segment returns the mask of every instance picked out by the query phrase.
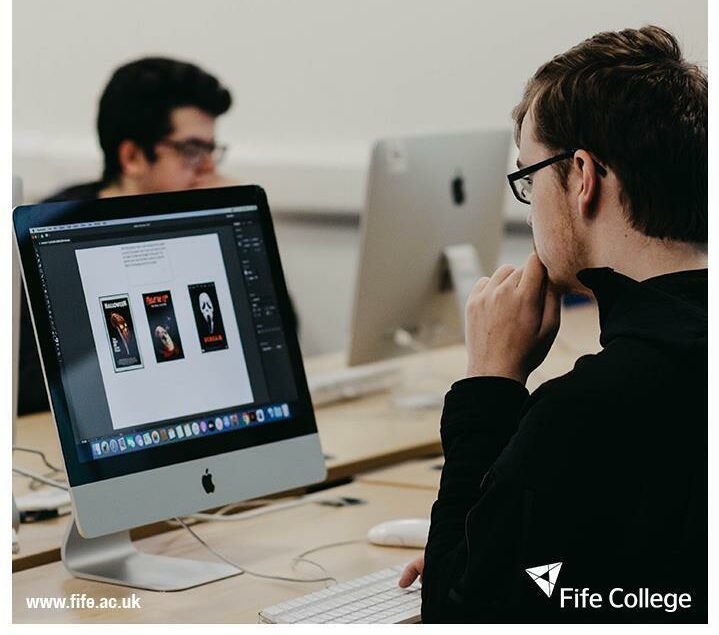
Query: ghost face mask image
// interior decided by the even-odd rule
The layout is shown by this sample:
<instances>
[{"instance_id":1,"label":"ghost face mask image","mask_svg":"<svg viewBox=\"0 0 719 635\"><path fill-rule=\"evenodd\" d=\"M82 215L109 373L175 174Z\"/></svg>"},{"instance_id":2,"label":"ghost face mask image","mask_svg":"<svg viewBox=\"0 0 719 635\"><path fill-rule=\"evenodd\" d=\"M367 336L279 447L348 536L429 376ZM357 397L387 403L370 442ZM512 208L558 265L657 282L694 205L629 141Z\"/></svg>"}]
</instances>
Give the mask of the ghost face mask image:
<instances>
[{"instance_id":1,"label":"ghost face mask image","mask_svg":"<svg viewBox=\"0 0 719 635\"><path fill-rule=\"evenodd\" d=\"M228 348L221 306L218 297L218 292L214 281L189 285L188 288L193 309L201 349L203 353L223 350Z\"/></svg>"},{"instance_id":2,"label":"ghost face mask image","mask_svg":"<svg viewBox=\"0 0 719 635\"><path fill-rule=\"evenodd\" d=\"M200 311L206 322L208 331L210 334L214 334L214 306L210 297L207 292L202 292L198 297Z\"/></svg>"}]
</instances>

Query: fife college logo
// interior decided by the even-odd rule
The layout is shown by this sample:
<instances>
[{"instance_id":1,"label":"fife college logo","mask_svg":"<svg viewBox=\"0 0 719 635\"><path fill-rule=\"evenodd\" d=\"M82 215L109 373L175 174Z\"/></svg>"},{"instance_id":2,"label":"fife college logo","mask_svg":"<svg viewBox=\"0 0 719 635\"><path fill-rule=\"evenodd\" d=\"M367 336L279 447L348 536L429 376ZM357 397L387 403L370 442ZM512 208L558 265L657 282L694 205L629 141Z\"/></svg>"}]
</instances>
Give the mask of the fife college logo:
<instances>
[{"instance_id":1,"label":"fife college logo","mask_svg":"<svg viewBox=\"0 0 719 635\"><path fill-rule=\"evenodd\" d=\"M549 564L525 569L526 572L542 591L549 597L551 597L556 585L557 579L563 562Z\"/></svg>"},{"instance_id":2,"label":"fife college logo","mask_svg":"<svg viewBox=\"0 0 719 635\"><path fill-rule=\"evenodd\" d=\"M622 609L637 610L650 609L659 610L669 613L692 608L692 597L690 593L664 592L657 592L645 587L637 589L627 590L621 587L615 587L607 592L602 592L586 588L561 587L559 591L559 609L607 609L611 610ZM556 587L559 574L563 563L556 562L525 569L528 575L548 598L552 597Z\"/></svg>"}]
</instances>

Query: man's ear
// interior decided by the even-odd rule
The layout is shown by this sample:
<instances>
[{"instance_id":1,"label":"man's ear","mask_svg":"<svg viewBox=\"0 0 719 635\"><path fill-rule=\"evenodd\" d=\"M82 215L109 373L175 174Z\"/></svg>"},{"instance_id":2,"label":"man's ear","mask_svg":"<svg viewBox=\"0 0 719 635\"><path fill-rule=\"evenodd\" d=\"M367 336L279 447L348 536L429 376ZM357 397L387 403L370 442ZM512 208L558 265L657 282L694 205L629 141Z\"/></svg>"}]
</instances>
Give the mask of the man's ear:
<instances>
[{"instance_id":1,"label":"man's ear","mask_svg":"<svg viewBox=\"0 0 719 635\"><path fill-rule=\"evenodd\" d=\"M137 177L143 175L149 166L149 162L143 149L137 143L132 140L126 139L121 142L118 147L118 159L123 175L130 177Z\"/></svg>"},{"instance_id":2,"label":"man's ear","mask_svg":"<svg viewBox=\"0 0 719 635\"><path fill-rule=\"evenodd\" d=\"M584 150L576 150L573 161L573 170L577 171L580 178L578 197L578 209L584 219L589 220L593 218L595 214L600 191L599 175L596 169L596 166L590 154Z\"/></svg>"}]
</instances>

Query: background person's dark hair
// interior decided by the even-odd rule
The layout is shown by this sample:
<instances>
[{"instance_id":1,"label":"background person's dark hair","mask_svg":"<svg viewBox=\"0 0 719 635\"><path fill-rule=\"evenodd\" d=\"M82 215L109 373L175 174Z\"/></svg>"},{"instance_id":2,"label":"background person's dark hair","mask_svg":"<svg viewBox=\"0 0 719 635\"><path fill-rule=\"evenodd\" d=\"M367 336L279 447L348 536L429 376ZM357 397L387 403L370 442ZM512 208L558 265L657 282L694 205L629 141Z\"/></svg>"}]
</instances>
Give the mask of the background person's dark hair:
<instances>
[{"instance_id":1,"label":"background person's dark hair","mask_svg":"<svg viewBox=\"0 0 719 635\"><path fill-rule=\"evenodd\" d=\"M527 84L523 98L513 112L518 140L523 120L530 108L535 122L536 140L557 152L573 148L585 149L613 168L621 183L621 199L632 227L651 237L697 243L707 243L708 173L707 120L708 98L707 76L699 67L684 60L676 38L657 25L597 34L541 66ZM566 188L570 163L565 161L554 165L562 184Z\"/></svg>"},{"instance_id":2,"label":"background person's dark hair","mask_svg":"<svg viewBox=\"0 0 719 635\"><path fill-rule=\"evenodd\" d=\"M226 112L231 106L231 96L228 90L214 77L193 64L161 57L148 57L123 65L114 72L101 97L97 120L97 126L100 143L104 156L103 183L108 184L115 181L122 173L117 153L120 143L125 140L132 140L142 148L149 161L156 160L155 144L172 132L170 116L173 109L185 106L193 106L212 116L216 117Z\"/></svg>"}]
</instances>

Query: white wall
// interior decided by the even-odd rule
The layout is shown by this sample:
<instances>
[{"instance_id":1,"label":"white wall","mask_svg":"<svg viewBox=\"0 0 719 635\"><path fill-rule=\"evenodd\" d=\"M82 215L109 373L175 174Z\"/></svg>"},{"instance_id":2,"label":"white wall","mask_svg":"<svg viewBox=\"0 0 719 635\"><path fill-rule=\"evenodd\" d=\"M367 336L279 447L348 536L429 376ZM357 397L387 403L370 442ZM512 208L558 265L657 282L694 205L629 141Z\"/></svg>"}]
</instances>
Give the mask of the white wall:
<instances>
[{"instance_id":1,"label":"white wall","mask_svg":"<svg viewBox=\"0 0 719 635\"><path fill-rule=\"evenodd\" d=\"M101 162L94 131L97 98L114 67L142 55L159 54L192 60L218 75L233 91L234 107L220 120L219 137L232 145L225 171L241 180L265 185L274 211L358 212L362 206L370 143L381 136L511 125L509 113L521 94L525 81L543 61L598 31L656 23L671 29L683 44L687 58L707 64L707 0L515 0L511 3L474 0L194 0L15 0L13 10L13 170L24 178L26 199L32 201L67 183L98 177ZM310 222L282 215L276 227L286 273L303 325L303 347L306 353L340 348L347 338L357 247L357 223L344 217ZM521 219L523 213L507 191L508 216Z\"/></svg>"},{"instance_id":2,"label":"white wall","mask_svg":"<svg viewBox=\"0 0 719 635\"><path fill-rule=\"evenodd\" d=\"M77 176L97 176L99 157L93 126L98 95L114 67L144 54L162 54L192 60L216 73L232 89L236 104L222 121L220 134L232 147L227 166L237 177L266 184L276 208L357 210L361 207L369 146L374 138L390 135L510 124L509 112L518 99L525 81L542 61L600 30L657 23L677 33L689 58L703 62L707 59L706 0L604 0L598 1L556 0L497 2L470 0L193 0L16 0L13 4L14 171L24 176L28 198L39 196Z\"/></svg>"}]
</instances>

